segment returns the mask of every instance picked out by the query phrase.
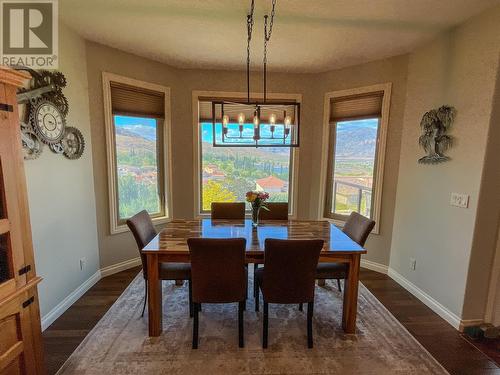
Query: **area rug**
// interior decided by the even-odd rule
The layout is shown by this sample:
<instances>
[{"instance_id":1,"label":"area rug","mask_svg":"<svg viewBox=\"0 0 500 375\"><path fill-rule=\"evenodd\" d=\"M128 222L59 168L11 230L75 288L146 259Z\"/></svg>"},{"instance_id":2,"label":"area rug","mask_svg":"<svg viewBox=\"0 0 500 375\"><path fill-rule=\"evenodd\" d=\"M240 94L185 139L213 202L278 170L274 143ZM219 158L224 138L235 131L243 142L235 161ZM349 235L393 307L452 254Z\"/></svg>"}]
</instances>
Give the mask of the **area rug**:
<instances>
[{"instance_id":1,"label":"area rug","mask_svg":"<svg viewBox=\"0 0 500 375\"><path fill-rule=\"evenodd\" d=\"M200 318L200 336L199 349L191 350L192 321L189 317L187 285L175 286L173 282L163 282L163 334L157 338L148 338L147 313L141 318L144 287L142 276L138 275L62 367L57 374L265 374L447 374L442 367L385 308L364 286L360 284L357 330L357 334L345 334L341 327L342 297L335 284L328 282L325 287L317 287L314 317L314 349L307 349L306 334L306 312L300 312L297 306L269 305L269 347L264 351L261 346L262 312L255 313L252 299L249 299L245 318L245 349L238 348L237 323L237 305L204 305Z\"/></svg>"}]
</instances>

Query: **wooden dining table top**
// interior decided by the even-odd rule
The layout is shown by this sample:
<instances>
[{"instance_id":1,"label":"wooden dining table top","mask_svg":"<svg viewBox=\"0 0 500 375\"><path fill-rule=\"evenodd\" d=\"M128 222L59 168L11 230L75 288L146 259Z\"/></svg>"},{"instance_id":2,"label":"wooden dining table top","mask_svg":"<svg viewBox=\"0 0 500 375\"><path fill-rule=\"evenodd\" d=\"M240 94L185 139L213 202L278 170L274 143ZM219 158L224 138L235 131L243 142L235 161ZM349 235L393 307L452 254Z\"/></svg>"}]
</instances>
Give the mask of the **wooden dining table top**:
<instances>
[{"instance_id":1,"label":"wooden dining table top","mask_svg":"<svg viewBox=\"0 0 500 375\"><path fill-rule=\"evenodd\" d=\"M325 241L322 253L334 255L365 254L366 250L355 242L332 223L325 221L308 221L296 220L282 221L276 220L260 221L257 227L253 227L251 220L214 220L208 219L184 220L173 220L167 223L165 228L142 250L146 254L189 254L187 238L243 238L247 239L246 248L247 255L260 255L264 253L265 240L269 238L278 239L321 239Z\"/></svg>"}]
</instances>

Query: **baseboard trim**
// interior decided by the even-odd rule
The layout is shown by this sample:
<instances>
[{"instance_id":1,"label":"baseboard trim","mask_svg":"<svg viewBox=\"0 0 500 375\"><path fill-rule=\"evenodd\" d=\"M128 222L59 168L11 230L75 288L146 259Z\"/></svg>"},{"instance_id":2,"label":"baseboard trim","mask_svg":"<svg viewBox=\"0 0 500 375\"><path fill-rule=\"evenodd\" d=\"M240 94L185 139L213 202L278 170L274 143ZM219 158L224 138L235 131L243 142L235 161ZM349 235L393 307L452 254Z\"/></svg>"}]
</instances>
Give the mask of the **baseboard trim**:
<instances>
[{"instance_id":1,"label":"baseboard trim","mask_svg":"<svg viewBox=\"0 0 500 375\"><path fill-rule=\"evenodd\" d=\"M462 322L461 318L440 303L421 289L401 275L396 271L392 268L388 268L388 275L404 288L417 298L441 317L456 329L459 330Z\"/></svg>"},{"instance_id":2,"label":"baseboard trim","mask_svg":"<svg viewBox=\"0 0 500 375\"><path fill-rule=\"evenodd\" d=\"M73 304L82 296L94 285L101 279L101 273L99 269L89 278L85 281L77 288L66 297L59 303L48 313L42 317L41 322L41 327L43 331L48 327L59 317Z\"/></svg>"},{"instance_id":3,"label":"baseboard trim","mask_svg":"<svg viewBox=\"0 0 500 375\"><path fill-rule=\"evenodd\" d=\"M141 258L138 257L133 259L128 260L109 266L103 268L97 271L88 279L66 297L59 303L48 313L42 317L41 322L42 332L47 328L58 318L73 304L94 285L102 278L125 270L137 266L141 264Z\"/></svg>"},{"instance_id":4,"label":"baseboard trim","mask_svg":"<svg viewBox=\"0 0 500 375\"><path fill-rule=\"evenodd\" d=\"M104 277L109 276L122 271L141 265L141 259L142 258L139 257L120 262L116 264L105 267L100 270L101 274L101 277Z\"/></svg>"},{"instance_id":5,"label":"baseboard trim","mask_svg":"<svg viewBox=\"0 0 500 375\"><path fill-rule=\"evenodd\" d=\"M478 326L484 323L484 319L468 319L466 320L461 320L460 323L459 327L459 331L462 332L466 329L464 328Z\"/></svg>"},{"instance_id":6,"label":"baseboard trim","mask_svg":"<svg viewBox=\"0 0 500 375\"><path fill-rule=\"evenodd\" d=\"M364 259L361 259L360 265L364 268L377 272L384 274L388 274L388 266L375 262Z\"/></svg>"}]
</instances>

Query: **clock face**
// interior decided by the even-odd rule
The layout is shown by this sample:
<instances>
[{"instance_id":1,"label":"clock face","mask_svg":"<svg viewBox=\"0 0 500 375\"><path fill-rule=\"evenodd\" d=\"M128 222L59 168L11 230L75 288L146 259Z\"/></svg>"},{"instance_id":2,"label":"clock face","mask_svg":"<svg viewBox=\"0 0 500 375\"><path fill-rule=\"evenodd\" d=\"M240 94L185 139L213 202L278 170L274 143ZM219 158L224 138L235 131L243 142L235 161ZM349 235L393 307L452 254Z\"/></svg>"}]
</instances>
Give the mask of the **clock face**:
<instances>
[{"instance_id":1,"label":"clock face","mask_svg":"<svg viewBox=\"0 0 500 375\"><path fill-rule=\"evenodd\" d=\"M65 119L61 113L55 105L48 101L42 101L36 105L33 124L32 124L39 136L47 143L51 144L60 141L64 134L65 126Z\"/></svg>"}]
</instances>

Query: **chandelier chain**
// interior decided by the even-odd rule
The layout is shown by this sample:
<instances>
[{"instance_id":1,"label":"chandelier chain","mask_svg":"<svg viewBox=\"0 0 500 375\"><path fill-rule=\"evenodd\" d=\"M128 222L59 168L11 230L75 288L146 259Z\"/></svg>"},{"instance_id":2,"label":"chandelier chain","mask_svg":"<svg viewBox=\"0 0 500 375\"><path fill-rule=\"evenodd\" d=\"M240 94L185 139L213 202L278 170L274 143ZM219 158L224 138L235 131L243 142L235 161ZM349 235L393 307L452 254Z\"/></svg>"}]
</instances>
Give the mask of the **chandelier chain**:
<instances>
[{"instance_id":1,"label":"chandelier chain","mask_svg":"<svg viewBox=\"0 0 500 375\"><path fill-rule=\"evenodd\" d=\"M250 102L250 45L252 36L254 21L254 0L252 0L251 3L250 13L247 16L247 101Z\"/></svg>"},{"instance_id":2,"label":"chandelier chain","mask_svg":"<svg viewBox=\"0 0 500 375\"><path fill-rule=\"evenodd\" d=\"M267 46L272 34L273 29L275 12L276 0L272 0L272 6L269 23L269 29L268 26L268 22L269 16L266 14L264 17L264 52L263 57L264 83L263 98L265 104L267 97Z\"/></svg>"}]
</instances>

